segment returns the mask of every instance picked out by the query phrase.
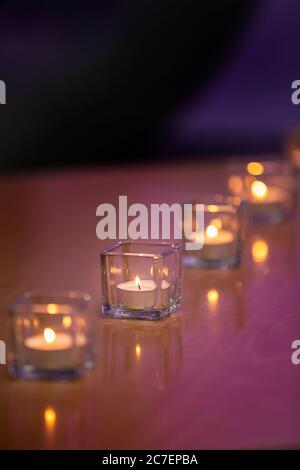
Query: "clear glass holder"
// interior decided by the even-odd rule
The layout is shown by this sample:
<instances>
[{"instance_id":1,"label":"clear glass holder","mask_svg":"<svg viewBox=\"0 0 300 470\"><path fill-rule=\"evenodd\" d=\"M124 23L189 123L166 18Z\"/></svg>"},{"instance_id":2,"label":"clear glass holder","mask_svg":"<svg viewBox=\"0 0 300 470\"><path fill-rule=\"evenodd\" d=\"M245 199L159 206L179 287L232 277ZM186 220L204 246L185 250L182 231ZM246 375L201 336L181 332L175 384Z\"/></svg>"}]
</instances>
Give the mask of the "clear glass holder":
<instances>
[{"instance_id":1,"label":"clear glass holder","mask_svg":"<svg viewBox=\"0 0 300 470\"><path fill-rule=\"evenodd\" d=\"M277 161L272 161L244 162L230 167L230 175L228 179L228 187L231 193L240 197L245 203L247 219L253 222L264 223L278 223L284 220L290 214L293 204L295 184L295 179L290 162L286 160L279 160Z\"/></svg>"},{"instance_id":2,"label":"clear glass holder","mask_svg":"<svg viewBox=\"0 0 300 470\"><path fill-rule=\"evenodd\" d=\"M159 319L174 311L180 306L181 272L181 252L179 244L162 242L150 243L141 242L121 241L105 249L101 254L102 302L102 313L118 318L153 320Z\"/></svg>"},{"instance_id":3,"label":"clear glass holder","mask_svg":"<svg viewBox=\"0 0 300 470\"><path fill-rule=\"evenodd\" d=\"M9 371L12 376L27 379L72 379L78 377L93 366L95 357L93 336L95 328L96 314L91 302L91 296L86 293L71 292L51 294L35 292L26 292L10 304L8 308L9 314L9 346L8 361Z\"/></svg>"},{"instance_id":4,"label":"clear glass holder","mask_svg":"<svg viewBox=\"0 0 300 470\"><path fill-rule=\"evenodd\" d=\"M239 265L241 260L241 241L242 227L241 202L239 198L235 197L219 195L213 196L206 196L195 198L190 202L193 206L191 226L195 232L199 229L194 238L194 241L198 241L203 246L196 250L185 250L183 260L184 266L194 268L217 269L228 269L233 268ZM197 204L202 204L204 215L204 227L197 227L197 221L196 212Z\"/></svg>"}]
</instances>

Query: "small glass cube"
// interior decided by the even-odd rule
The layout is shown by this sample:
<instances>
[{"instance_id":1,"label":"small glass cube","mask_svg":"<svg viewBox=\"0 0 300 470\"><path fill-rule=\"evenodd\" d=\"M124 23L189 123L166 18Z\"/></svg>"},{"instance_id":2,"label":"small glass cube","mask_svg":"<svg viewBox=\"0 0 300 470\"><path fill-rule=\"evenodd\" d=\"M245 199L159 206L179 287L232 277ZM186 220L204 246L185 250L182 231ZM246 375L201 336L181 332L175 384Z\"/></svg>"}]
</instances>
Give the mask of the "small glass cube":
<instances>
[{"instance_id":1,"label":"small glass cube","mask_svg":"<svg viewBox=\"0 0 300 470\"><path fill-rule=\"evenodd\" d=\"M289 163L284 161L268 161L264 162L260 162L261 168L259 173L251 171L251 163L247 167L247 174L245 178L245 185L247 197L247 211L250 219L256 222L269 223L278 223L285 219L291 212L293 203L294 189L295 186L294 181Z\"/></svg>"},{"instance_id":2,"label":"small glass cube","mask_svg":"<svg viewBox=\"0 0 300 470\"><path fill-rule=\"evenodd\" d=\"M76 378L94 365L94 346L93 336L96 318L95 310L92 306L91 297L89 293L81 293L71 292L52 294L33 292L26 292L9 305L9 352L8 356L9 370L12 376L28 379L69 379Z\"/></svg>"},{"instance_id":3,"label":"small glass cube","mask_svg":"<svg viewBox=\"0 0 300 470\"><path fill-rule=\"evenodd\" d=\"M195 198L189 203L192 204L192 220L189 224L193 229L194 236L193 241L203 247L196 250L190 249L184 251L184 256L183 260L186 267L200 268L223 269L232 268L240 264L241 256L241 245L242 221L240 199L235 197L220 195L208 197L206 196ZM202 203L201 209L199 209L204 211L204 222L203 227L197 227L197 216L196 212ZM186 219L183 223L188 223ZM186 242L191 240L184 239Z\"/></svg>"},{"instance_id":4,"label":"small glass cube","mask_svg":"<svg viewBox=\"0 0 300 470\"><path fill-rule=\"evenodd\" d=\"M163 242L149 243L142 242L120 241L104 250L101 254L102 294L102 313L119 318L128 318L154 320L161 318L178 308L180 304L181 272L181 252L179 244Z\"/></svg>"},{"instance_id":5,"label":"small glass cube","mask_svg":"<svg viewBox=\"0 0 300 470\"><path fill-rule=\"evenodd\" d=\"M232 194L238 195L245 202L247 218L254 222L271 223L277 223L282 221L288 216L292 209L295 184L291 166L288 161L279 161L268 161L241 163L239 172L232 173L228 180L228 185Z\"/></svg>"}]
</instances>

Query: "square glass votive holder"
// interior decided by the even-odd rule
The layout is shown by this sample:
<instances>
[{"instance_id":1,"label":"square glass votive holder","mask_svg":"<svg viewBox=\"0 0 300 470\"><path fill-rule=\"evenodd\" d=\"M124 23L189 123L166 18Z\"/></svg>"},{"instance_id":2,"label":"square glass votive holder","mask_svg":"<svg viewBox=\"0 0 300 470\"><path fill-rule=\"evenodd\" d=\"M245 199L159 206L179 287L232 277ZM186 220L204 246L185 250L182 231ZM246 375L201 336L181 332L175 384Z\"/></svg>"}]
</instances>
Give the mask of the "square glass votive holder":
<instances>
[{"instance_id":1,"label":"square glass votive holder","mask_svg":"<svg viewBox=\"0 0 300 470\"><path fill-rule=\"evenodd\" d=\"M95 327L96 315L92 305L90 293L71 292L51 294L36 292L26 292L9 305L9 347L8 362L10 375L26 379L70 379L78 377L93 366L95 357L94 350L93 334Z\"/></svg>"},{"instance_id":2,"label":"square glass votive holder","mask_svg":"<svg viewBox=\"0 0 300 470\"><path fill-rule=\"evenodd\" d=\"M193 205L192 212L192 219L191 226L196 234L193 241L203 244L202 248L195 250L184 250L183 262L185 267L199 268L222 269L234 268L240 264L241 258L242 222L241 202L239 198L235 197L219 195L208 197L206 196L195 198L189 203ZM203 204L204 218L204 227L197 227L196 204ZM190 241L185 238L185 242Z\"/></svg>"},{"instance_id":3,"label":"square glass votive holder","mask_svg":"<svg viewBox=\"0 0 300 470\"><path fill-rule=\"evenodd\" d=\"M102 312L113 317L155 320L165 316L180 306L181 272L181 252L180 245L176 243L159 242L153 243L120 241L104 250L101 254L102 300Z\"/></svg>"},{"instance_id":4,"label":"square glass votive holder","mask_svg":"<svg viewBox=\"0 0 300 470\"><path fill-rule=\"evenodd\" d=\"M278 223L284 220L291 212L293 204L295 184L290 164L286 161L266 161L264 162L252 162L247 165L247 169L244 178L244 182L247 205L247 217L254 222L271 223Z\"/></svg>"},{"instance_id":5,"label":"square glass votive holder","mask_svg":"<svg viewBox=\"0 0 300 470\"><path fill-rule=\"evenodd\" d=\"M277 161L263 161L241 162L229 166L230 174L228 178L228 188L231 194L240 197L245 208L245 217L251 221L266 223L275 223L280 222L288 216L292 209L294 198L295 180L291 163L287 160L279 160Z\"/></svg>"}]
</instances>

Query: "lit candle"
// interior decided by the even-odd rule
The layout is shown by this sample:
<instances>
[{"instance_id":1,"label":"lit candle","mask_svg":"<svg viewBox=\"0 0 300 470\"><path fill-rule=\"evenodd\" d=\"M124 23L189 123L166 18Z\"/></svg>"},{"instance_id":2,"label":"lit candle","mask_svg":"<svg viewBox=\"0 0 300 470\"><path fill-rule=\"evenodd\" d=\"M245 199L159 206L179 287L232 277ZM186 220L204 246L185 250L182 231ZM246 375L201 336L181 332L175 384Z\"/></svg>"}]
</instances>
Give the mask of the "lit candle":
<instances>
[{"instance_id":1,"label":"lit candle","mask_svg":"<svg viewBox=\"0 0 300 470\"><path fill-rule=\"evenodd\" d=\"M157 305L165 306L169 305L170 299L170 285L167 281L163 280L161 286L161 299L159 294L156 282L150 279L141 280L137 275L134 280L129 281L118 284L116 288L117 302L126 308L135 309L151 308Z\"/></svg>"},{"instance_id":2,"label":"lit candle","mask_svg":"<svg viewBox=\"0 0 300 470\"><path fill-rule=\"evenodd\" d=\"M284 202L287 198L287 194L285 190L279 187L270 186L268 187L264 182L257 180L252 183L251 188L250 201L252 204L265 205L272 205Z\"/></svg>"},{"instance_id":3,"label":"lit candle","mask_svg":"<svg viewBox=\"0 0 300 470\"><path fill-rule=\"evenodd\" d=\"M56 351L70 349L73 345L73 340L71 335L67 333L56 333L53 329L49 328L45 328L43 334L40 334L28 337L25 341L25 344L28 348L43 351ZM82 346L86 344L86 340L85 336L81 334L77 334L75 342L77 346Z\"/></svg>"},{"instance_id":4,"label":"lit candle","mask_svg":"<svg viewBox=\"0 0 300 470\"><path fill-rule=\"evenodd\" d=\"M62 366L67 367L74 347L79 348L79 350L87 344L87 337L83 334L77 334L74 337L68 333L55 332L52 328L45 328L42 334L33 335L26 338L24 343L27 349L28 362L32 364L36 367L52 369L62 367Z\"/></svg>"},{"instance_id":5,"label":"lit candle","mask_svg":"<svg viewBox=\"0 0 300 470\"><path fill-rule=\"evenodd\" d=\"M222 229L221 219L216 219L216 221L207 226L204 236L204 243L202 248L199 252L200 256L207 260L218 260L230 257L234 255L236 251L236 239L233 232L229 230Z\"/></svg>"},{"instance_id":6,"label":"lit candle","mask_svg":"<svg viewBox=\"0 0 300 470\"><path fill-rule=\"evenodd\" d=\"M281 221L282 216L288 209L290 205L290 197L288 192L284 189L280 187L276 186L268 186L262 181L257 180L252 183L250 189L249 202L249 206L253 216L256 216L266 218L271 217L271 220L277 220L278 217Z\"/></svg>"}]
</instances>

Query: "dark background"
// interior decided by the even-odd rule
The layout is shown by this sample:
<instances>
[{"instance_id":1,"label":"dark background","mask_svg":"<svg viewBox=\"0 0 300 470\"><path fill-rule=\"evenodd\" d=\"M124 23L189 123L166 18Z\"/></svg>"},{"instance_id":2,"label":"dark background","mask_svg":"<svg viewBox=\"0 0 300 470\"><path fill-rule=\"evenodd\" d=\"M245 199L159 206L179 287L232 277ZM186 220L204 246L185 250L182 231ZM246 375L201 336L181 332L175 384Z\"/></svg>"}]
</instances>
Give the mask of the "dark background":
<instances>
[{"instance_id":1,"label":"dark background","mask_svg":"<svg viewBox=\"0 0 300 470\"><path fill-rule=\"evenodd\" d=\"M0 166L1 170L75 165L147 162L170 159L220 157L233 153L266 152L280 152L284 131L292 124L297 124L300 109L291 104L291 81L300 78L298 28L300 17L300 3L296 0L223 0L218 2L193 0L113 0L68 2L55 0L51 2L10 0L0 2L0 78L7 83L7 104L0 106Z\"/></svg>"}]
</instances>

